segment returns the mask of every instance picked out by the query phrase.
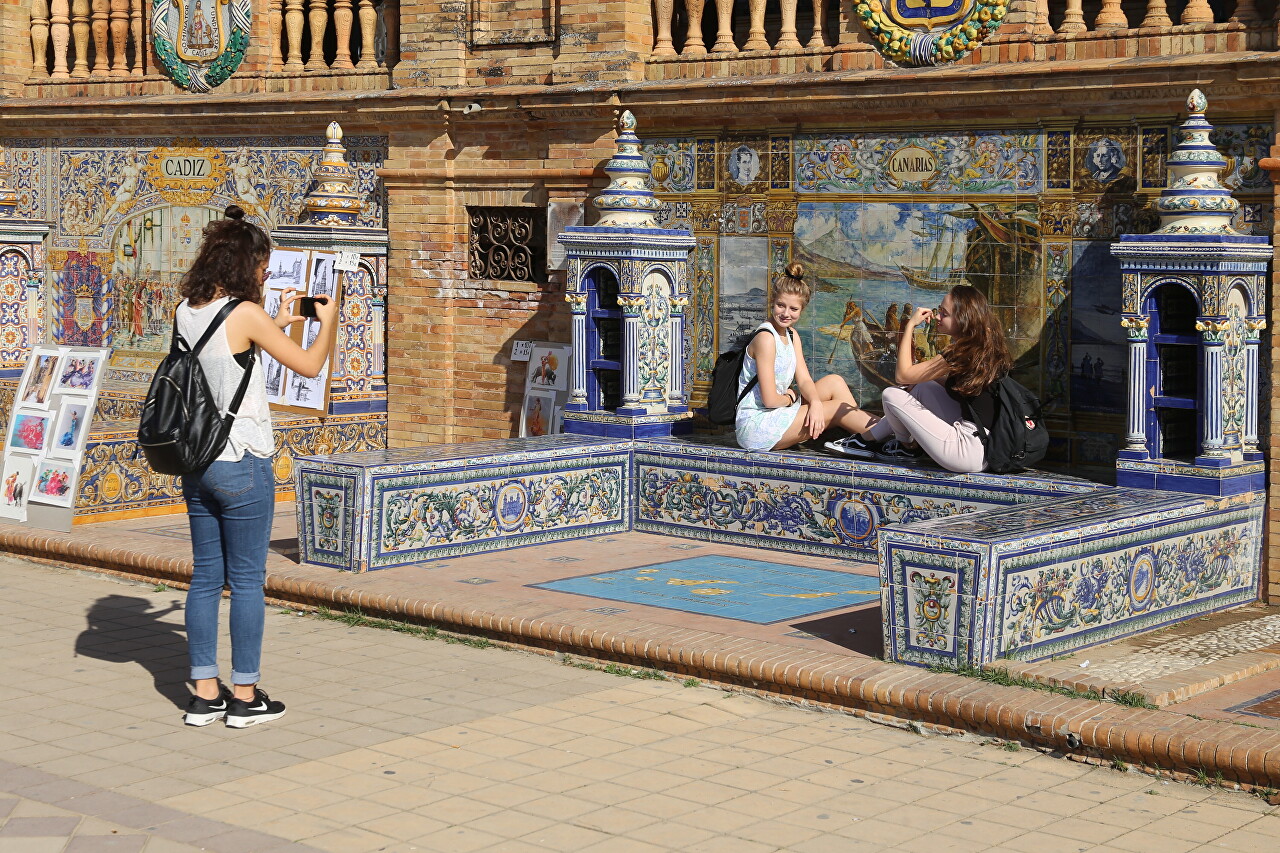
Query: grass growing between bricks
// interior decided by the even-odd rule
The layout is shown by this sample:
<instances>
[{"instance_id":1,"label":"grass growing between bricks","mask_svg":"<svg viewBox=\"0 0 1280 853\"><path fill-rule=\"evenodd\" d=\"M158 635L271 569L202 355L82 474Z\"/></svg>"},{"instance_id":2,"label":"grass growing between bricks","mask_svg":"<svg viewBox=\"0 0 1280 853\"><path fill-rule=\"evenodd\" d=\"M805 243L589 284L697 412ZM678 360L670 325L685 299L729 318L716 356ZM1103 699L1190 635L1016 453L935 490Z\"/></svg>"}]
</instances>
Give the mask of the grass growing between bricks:
<instances>
[{"instance_id":1,"label":"grass growing between bricks","mask_svg":"<svg viewBox=\"0 0 1280 853\"><path fill-rule=\"evenodd\" d=\"M1064 696L1095 701L1109 701L1129 707L1152 709L1158 708L1149 702L1143 694L1132 691L1121 691L1111 694L1105 694L1096 690L1082 691L1067 687L1043 683L1027 677L1013 674L1002 668L987 669L965 665L954 667L939 664L928 667L930 672L959 675L998 685L1023 687Z\"/></svg>"},{"instance_id":2,"label":"grass growing between bricks","mask_svg":"<svg viewBox=\"0 0 1280 853\"><path fill-rule=\"evenodd\" d=\"M433 640L438 639L447 643L464 645L476 648L489 648L495 645L487 639L480 637L473 637L445 632L433 625L420 626L402 622L365 616L360 610L334 611L326 607L318 607L314 613L316 617L345 624L354 627L367 627L396 632Z\"/></svg>"}]
</instances>

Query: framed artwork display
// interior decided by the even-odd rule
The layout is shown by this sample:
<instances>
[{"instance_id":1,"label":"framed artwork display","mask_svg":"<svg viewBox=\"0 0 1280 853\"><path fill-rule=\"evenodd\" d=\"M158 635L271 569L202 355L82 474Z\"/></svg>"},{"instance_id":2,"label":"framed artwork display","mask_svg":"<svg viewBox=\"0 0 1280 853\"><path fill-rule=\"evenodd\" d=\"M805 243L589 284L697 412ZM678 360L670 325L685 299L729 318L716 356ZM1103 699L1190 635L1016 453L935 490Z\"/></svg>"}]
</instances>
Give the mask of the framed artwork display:
<instances>
[{"instance_id":1,"label":"framed artwork display","mask_svg":"<svg viewBox=\"0 0 1280 853\"><path fill-rule=\"evenodd\" d=\"M35 474L29 500L31 502L45 503L69 508L74 501L78 470L74 463L46 458L39 461L35 467Z\"/></svg>"},{"instance_id":2,"label":"framed artwork display","mask_svg":"<svg viewBox=\"0 0 1280 853\"><path fill-rule=\"evenodd\" d=\"M87 433L88 411L87 401L81 401L70 398L64 398L53 425L53 430L48 451L49 456L71 461L82 451Z\"/></svg>"},{"instance_id":3,"label":"framed artwork display","mask_svg":"<svg viewBox=\"0 0 1280 853\"><path fill-rule=\"evenodd\" d=\"M57 348L37 347L33 351L25 370L16 400L16 405L26 405L47 408L51 396L54 390L54 384L59 374L59 364L61 357L61 350Z\"/></svg>"},{"instance_id":4,"label":"framed artwork display","mask_svg":"<svg viewBox=\"0 0 1280 853\"><path fill-rule=\"evenodd\" d=\"M6 450L37 455L44 453L48 443L53 414L47 411L17 409L14 414L9 435L6 442Z\"/></svg>"},{"instance_id":5,"label":"framed artwork display","mask_svg":"<svg viewBox=\"0 0 1280 853\"><path fill-rule=\"evenodd\" d=\"M89 353L69 352L63 359L54 388L55 393L86 393L94 387L105 360L102 353Z\"/></svg>"},{"instance_id":6,"label":"framed artwork display","mask_svg":"<svg viewBox=\"0 0 1280 853\"><path fill-rule=\"evenodd\" d=\"M531 389L526 393L522 410L521 437L537 437L551 434L556 421L559 408L556 403L556 395L550 390Z\"/></svg>"},{"instance_id":7,"label":"framed artwork display","mask_svg":"<svg viewBox=\"0 0 1280 853\"><path fill-rule=\"evenodd\" d=\"M0 517L23 521L26 517L26 504L30 494L31 484L36 462L35 458L20 454L9 454L5 457L3 469L0 473Z\"/></svg>"}]
</instances>

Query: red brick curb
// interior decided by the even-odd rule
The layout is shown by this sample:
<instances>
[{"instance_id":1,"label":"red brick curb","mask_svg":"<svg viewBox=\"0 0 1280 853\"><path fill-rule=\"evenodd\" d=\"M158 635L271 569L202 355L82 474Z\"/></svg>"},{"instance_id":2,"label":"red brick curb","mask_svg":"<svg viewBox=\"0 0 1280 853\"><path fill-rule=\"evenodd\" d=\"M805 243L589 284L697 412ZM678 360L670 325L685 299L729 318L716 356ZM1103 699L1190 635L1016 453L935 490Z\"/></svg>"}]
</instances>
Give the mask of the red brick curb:
<instances>
[{"instance_id":1,"label":"red brick curb","mask_svg":"<svg viewBox=\"0 0 1280 853\"><path fill-rule=\"evenodd\" d=\"M335 573L333 584L272 570L265 585L268 596L284 602L343 610L357 608L366 615L429 623L535 647L627 662L888 717L1026 742L1074 757L1121 761L1200 778L1217 779L1268 788L1280 788L1280 732L1192 718L1160 710L1141 709L977 681L973 679L874 660L810 652L792 647L708 632L619 620L507 601L513 615L501 615L463 601L452 602L387 595L343 585L348 576ZM193 568L190 559L149 555L77 541L71 535L0 531L0 550L35 559L148 579L186 584Z\"/></svg>"}]
</instances>

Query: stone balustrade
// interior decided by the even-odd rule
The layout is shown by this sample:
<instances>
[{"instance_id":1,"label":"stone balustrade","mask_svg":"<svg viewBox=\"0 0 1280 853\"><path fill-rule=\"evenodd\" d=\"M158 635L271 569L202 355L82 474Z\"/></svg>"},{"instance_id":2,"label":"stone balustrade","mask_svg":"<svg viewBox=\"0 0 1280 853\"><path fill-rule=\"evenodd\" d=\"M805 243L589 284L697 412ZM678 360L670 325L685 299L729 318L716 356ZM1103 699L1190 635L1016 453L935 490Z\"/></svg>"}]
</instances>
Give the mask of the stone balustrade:
<instances>
[{"instance_id":1,"label":"stone balustrade","mask_svg":"<svg viewBox=\"0 0 1280 853\"><path fill-rule=\"evenodd\" d=\"M676 66L697 60L706 73L743 73L743 68L730 69L732 59L757 60L790 55L869 51L871 40L857 21L856 7L816 0L655 0L651 64ZM1175 38L1192 34L1255 31L1260 38L1242 41L1235 49L1275 49L1275 28L1267 26L1255 0L1237 0L1234 10L1215 12L1207 0L1147 0L1143 2L1068 0L1009 0L1007 19L988 44L1017 40L1040 45L1038 52L1014 54L980 50L970 61L979 62L1084 58L1077 50L1055 50L1055 45L1099 38L1131 40L1133 49L1105 49L1104 56L1169 55L1209 50L1190 41L1180 50ZM866 65L858 63L773 62L766 70L787 72L840 69ZM649 77L686 76L678 71L650 71ZM1151 35L1171 36L1171 43L1150 41ZM766 69L755 62L747 71ZM1214 43L1218 50L1228 46Z\"/></svg>"},{"instance_id":2,"label":"stone balustrade","mask_svg":"<svg viewBox=\"0 0 1280 853\"><path fill-rule=\"evenodd\" d=\"M397 62L399 38L399 0L270 0L256 12L254 24L255 41L259 33L269 47L257 64L257 71L302 75L317 72L383 72ZM152 0L29 0L31 65L30 82L64 82L81 80L135 78L157 73L161 69L150 46Z\"/></svg>"}]
</instances>

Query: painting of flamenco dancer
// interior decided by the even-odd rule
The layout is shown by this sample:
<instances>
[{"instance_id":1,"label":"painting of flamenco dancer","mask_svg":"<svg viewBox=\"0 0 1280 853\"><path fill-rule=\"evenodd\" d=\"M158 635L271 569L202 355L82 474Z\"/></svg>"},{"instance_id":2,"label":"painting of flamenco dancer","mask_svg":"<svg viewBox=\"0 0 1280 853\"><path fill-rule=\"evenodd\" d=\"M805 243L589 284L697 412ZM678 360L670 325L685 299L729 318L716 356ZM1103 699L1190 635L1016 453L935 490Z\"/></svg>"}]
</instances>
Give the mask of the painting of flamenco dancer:
<instances>
[{"instance_id":1,"label":"painting of flamenco dancer","mask_svg":"<svg viewBox=\"0 0 1280 853\"><path fill-rule=\"evenodd\" d=\"M65 507L70 507L74 501L77 470L69 463L44 460L37 466L30 501Z\"/></svg>"}]
</instances>

